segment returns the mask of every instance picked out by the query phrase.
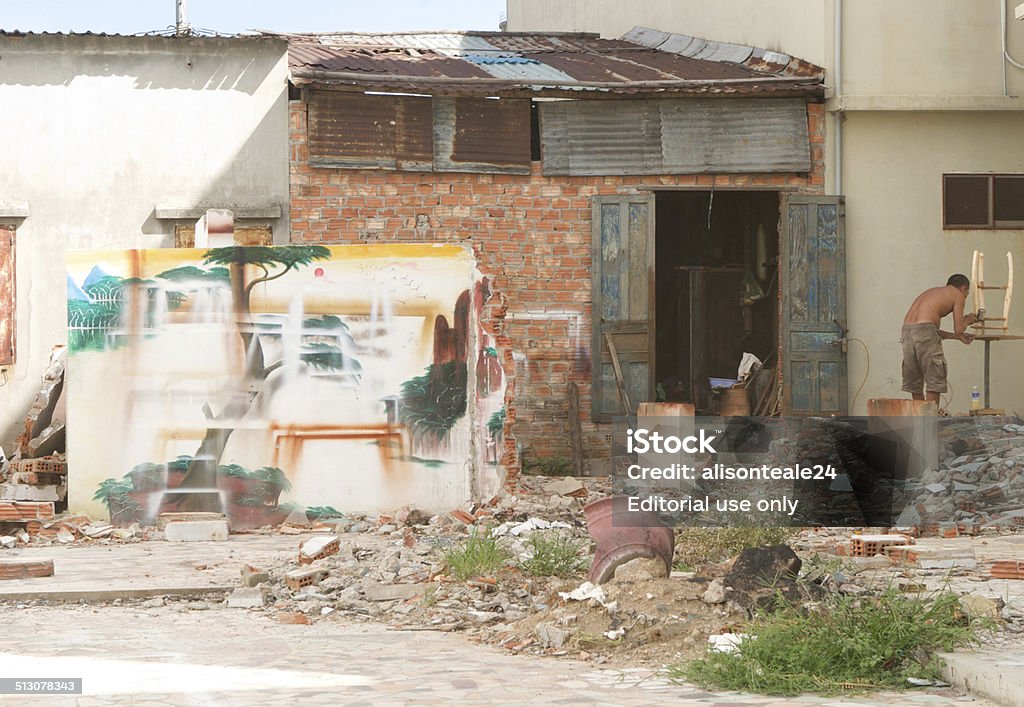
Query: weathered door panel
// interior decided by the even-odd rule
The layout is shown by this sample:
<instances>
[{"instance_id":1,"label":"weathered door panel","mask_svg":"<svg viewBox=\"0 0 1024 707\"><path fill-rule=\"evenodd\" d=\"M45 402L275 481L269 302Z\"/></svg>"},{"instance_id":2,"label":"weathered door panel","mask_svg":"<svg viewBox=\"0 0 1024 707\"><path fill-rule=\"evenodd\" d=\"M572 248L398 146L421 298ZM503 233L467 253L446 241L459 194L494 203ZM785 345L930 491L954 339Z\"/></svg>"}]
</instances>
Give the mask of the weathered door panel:
<instances>
[{"instance_id":1,"label":"weathered door panel","mask_svg":"<svg viewBox=\"0 0 1024 707\"><path fill-rule=\"evenodd\" d=\"M614 416L626 414L617 385L611 355L605 335L611 335L616 349L631 408L627 414L633 414L638 403L651 400L653 388L653 298L654 194L628 196L596 197L593 202L593 397L592 414L595 421L606 421Z\"/></svg>"},{"instance_id":2,"label":"weathered door panel","mask_svg":"<svg viewBox=\"0 0 1024 707\"><path fill-rule=\"evenodd\" d=\"M782 303L783 415L847 415L847 359L843 344L846 326L844 197L788 195L782 201Z\"/></svg>"}]
</instances>

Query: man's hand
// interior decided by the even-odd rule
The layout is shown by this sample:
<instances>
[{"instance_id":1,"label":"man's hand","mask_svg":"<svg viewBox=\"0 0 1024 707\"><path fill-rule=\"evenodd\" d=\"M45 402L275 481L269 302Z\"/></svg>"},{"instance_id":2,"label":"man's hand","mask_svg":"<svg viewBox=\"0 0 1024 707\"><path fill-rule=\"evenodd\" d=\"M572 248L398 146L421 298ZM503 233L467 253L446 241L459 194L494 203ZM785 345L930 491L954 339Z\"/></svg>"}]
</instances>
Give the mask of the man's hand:
<instances>
[{"instance_id":1,"label":"man's hand","mask_svg":"<svg viewBox=\"0 0 1024 707\"><path fill-rule=\"evenodd\" d=\"M952 337L959 340L968 345L972 343L975 337L971 334L965 333L960 333L962 334L957 334Z\"/></svg>"}]
</instances>

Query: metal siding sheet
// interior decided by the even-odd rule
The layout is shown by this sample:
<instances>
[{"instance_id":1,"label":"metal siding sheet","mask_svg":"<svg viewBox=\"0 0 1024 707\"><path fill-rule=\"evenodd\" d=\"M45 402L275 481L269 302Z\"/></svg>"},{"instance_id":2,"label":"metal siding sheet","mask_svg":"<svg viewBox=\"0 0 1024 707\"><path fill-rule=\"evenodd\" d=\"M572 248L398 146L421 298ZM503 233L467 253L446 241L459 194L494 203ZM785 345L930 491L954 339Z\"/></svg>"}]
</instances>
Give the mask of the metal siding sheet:
<instances>
[{"instance_id":1,"label":"metal siding sheet","mask_svg":"<svg viewBox=\"0 0 1024 707\"><path fill-rule=\"evenodd\" d=\"M806 104L801 100L782 100L736 99L727 101L713 100L674 100L658 101L661 108L661 130L664 142L664 165L666 173L793 172L808 172L811 166Z\"/></svg>"},{"instance_id":2,"label":"metal siding sheet","mask_svg":"<svg viewBox=\"0 0 1024 707\"><path fill-rule=\"evenodd\" d=\"M574 102L540 103L543 171L546 175L567 174L585 176L643 174L655 174L662 173L660 124L648 100ZM560 121L564 123L564 132L551 130L549 126Z\"/></svg>"},{"instance_id":3,"label":"metal siding sheet","mask_svg":"<svg viewBox=\"0 0 1024 707\"><path fill-rule=\"evenodd\" d=\"M0 226L0 365L9 365L15 363L16 333L16 291L15 246L15 232L13 226Z\"/></svg>"},{"instance_id":4,"label":"metal siding sheet","mask_svg":"<svg viewBox=\"0 0 1024 707\"><path fill-rule=\"evenodd\" d=\"M434 170L442 171L529 174L531 161L530 142L530 101L524 99L448 98L434 98Z\"/></svg>"},{"instance_id":5,"label":"metal siding sheet","mask_svg":"<svg viewBox=\"0 0 1024 707\"><path fill-rule=\"evenodd\" d=\"M431 98L395 96L372 96L355 93L328 91L311 91L309 99L309 155L312 162L326 162L353 167L396 169L431 169L433 151Z\"/></svg>"},{"instance_id":6,"label":"metal siding sheet","mask_svg":"<svg viewBox=\"0 0 1024 707\"><path fill-rule=\"evenodd\" d=\"M428 171L432 170L433 156L433 108L431 99L422 97L396 97L396 165L398 169Z\"/></svg>"},{"instance_id":7,"label":"metal siding sheet","mask_svg":"<svg viewBox=\"0 0 1024 707\"><path fill-rule=\"evenodd\" d=\"M810 170L810 152L805 103L800 99L758 100L660 99L648 100L543 103L540 107L543 172L549 175L683 174L749 172L805 172Z\"/></svg>"}]
</instances>

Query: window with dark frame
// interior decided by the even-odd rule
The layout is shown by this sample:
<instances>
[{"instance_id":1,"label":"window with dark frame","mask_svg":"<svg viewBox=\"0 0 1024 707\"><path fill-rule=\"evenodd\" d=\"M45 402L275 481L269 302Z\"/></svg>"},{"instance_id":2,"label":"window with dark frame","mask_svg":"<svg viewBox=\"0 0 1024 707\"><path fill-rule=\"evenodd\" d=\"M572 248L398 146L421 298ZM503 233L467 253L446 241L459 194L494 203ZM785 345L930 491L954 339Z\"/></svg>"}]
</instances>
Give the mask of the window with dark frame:
<instances>
[{"instance_id":1,"label":"window with dark frame","mask_svg":"<svg viewBox=\"0 0 1024 707\"><path fill-rule=\"evenodd\" d=\"M1024 174L943 174L943 229L1024 229Z\"/></svg>"}]
</instances>

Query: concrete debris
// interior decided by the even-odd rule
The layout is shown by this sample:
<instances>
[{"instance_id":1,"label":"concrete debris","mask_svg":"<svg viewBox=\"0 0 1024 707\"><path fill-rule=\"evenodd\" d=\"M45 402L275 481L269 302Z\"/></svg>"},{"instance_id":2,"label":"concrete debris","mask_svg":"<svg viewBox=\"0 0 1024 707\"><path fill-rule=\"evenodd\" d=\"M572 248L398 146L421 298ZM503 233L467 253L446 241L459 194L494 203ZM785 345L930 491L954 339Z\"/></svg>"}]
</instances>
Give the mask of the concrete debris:
<instances>
[{"instance_id":1,"label":"concrete debris","mask_svg":"<svg viewBox=\"0 0 1024 707\"><path fill-rule=\"evenodd\" d=\"M407 600L425 593L423 588L413 584L394 584L388 585L375 583L371 583L363 586L363 592L364 596L367 601L378 602L402 600Z\"/></svg>"},{"instance_id":2,"label":"concrete debris","mask_svg":"<svg viewBox=\"0 0 1024 707\"><path fill-rule=\"evenodd\" d=\"M261 584L270 583L271 577L269 573L261 570L251 565L246 564L241 567L241 579L243 587L255 587Z\"/></svg>"},{"instance_id":3,"label":"concrete debris","mask_svg":"<svg viewBox=\"0 0 1024 707\"><path fill-rule=\"evenodd\" d=\"M234 589L227 599L227 605L232 608L259 608L264 606L266 602L266 594L265 590L259 587L243 587Z\"/></svg>"},{"instance_id":4,"label":"concrete debris","mask_svg":"<svg viewBox=\"0 0 1024 707\"><path fill-rule=\"evenodd\" d=\"M192 521L178 521L170 523L164 529L165 540L173 542L197 542L226 541L228 537L228 520Z\"/></svg>"},{"instance_id":5,"label":"concrete debris","mask_svg":"<svg viewBox=\"0 0 1024 707\"><path fill-rule=\"evenodd\" d=\"M538 638L543 646L549 648L558 649L562 648L566 641L568 632L558 627L548 623L537 624L536 633Z\"/></svg>"},{"instance_id":6,"label":"concrete debris","mask_svg":"<svg viewBox=\"0 0 1024 707\"><path fill-rule=\"evenodd\" d=\"M724 604L733 591L732 587L727 586L722 578L717 578L710 582L707 589L702 596L702 601L707 604Z\"/></svg>"},{"instance_id":7,"label":"concrete debris","mask_svg":"<svg viewBox=\"0 0 1024 707\"><path fill-rule=\"evenodd\" d=\"M560 496L585 497L587 493L585 486L577 479L568 477L546 485L544 488L547 493Z\"/></svg>"},{"instance_id":8,"label":"concrete debris","mask_svg":"<svg viewBox=\"0 0 1024 707\"><path fill-rule=\"evenodd\" d=\"M960 597L960 605L965 614L971 619L986 619L998 622L1001 618L1001 612L1006 603L1000 598L991 598L976 594L968 594Z\"/></svg>"},{"instance_id":9,"label":"concrete debris","mask_svg":"<svg viewBox=\"0 0 1024 707\"><path fill-rule=\"evenodd\" d=\"M301 545L299 550L298 561L300 565L309 564L317 560L325 558L338 552L340 548L340 541L339 537L335 535L312 538Z\"/></svg>"},{"instance_id":10,"label":"concrete debris","mask_svg":"<svg viewBox=\"0 0 1024 707\"><path fill-rule=\"evenodd\" d=\"M528 535L534 531L538 530L563 529L570 529L573 527L567 523L559 521L548 521L540 518L532 517L525 521L519 522L506 522L494 528L491 532L491 537L503 537L507 535L515 536Z\"/></svg>"},{"instance_id":11,"label":"concrete debris","mask_svg":"<svg viewBox=\"0 0 1024 707\"><path fill-rule=\"evenodd\" d=\"M663 578L668 576L668 569L663 561L654 558L640 557L628 561L616 567L613 574L614 578L623 581L643 582L656 578Z\"/></svg>"}]
</instances>

